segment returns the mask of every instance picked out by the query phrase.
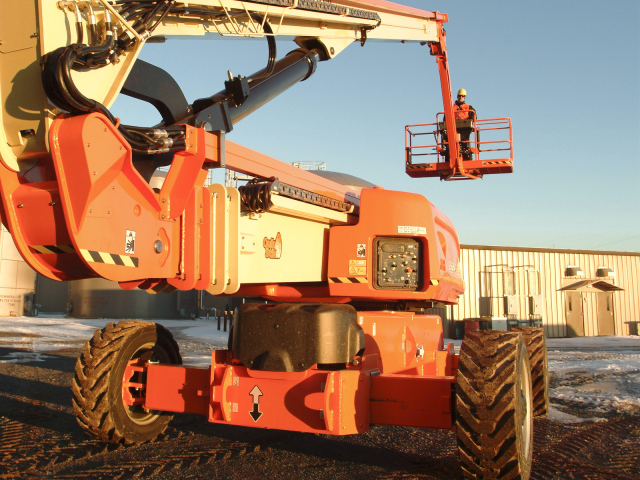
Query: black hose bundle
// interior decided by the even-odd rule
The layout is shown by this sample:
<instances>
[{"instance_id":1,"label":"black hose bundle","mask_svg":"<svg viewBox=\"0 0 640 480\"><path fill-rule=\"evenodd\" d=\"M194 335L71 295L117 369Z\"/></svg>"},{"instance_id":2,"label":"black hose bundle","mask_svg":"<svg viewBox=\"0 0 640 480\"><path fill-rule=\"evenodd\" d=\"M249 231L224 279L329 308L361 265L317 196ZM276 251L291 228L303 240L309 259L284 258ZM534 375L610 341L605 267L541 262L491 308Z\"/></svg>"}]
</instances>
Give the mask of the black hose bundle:
<instances>
[{"instance_id":1,"label":"black hose bundle","mask_svg":"<svg viewBox=\"0 0 640 480\"><path fill-rule=\"evenodd\" d=\"M263 29L267 36L268 47L269 53L267 65L262 74L254 78L256 79L270 76L274 72L275 68L277 53L276 43L275 38L273 35L273 31L269 23L265 21L264 17L263 17L256 13L252 13L250 17L262 25L263 25Z\"/></svg>"},{"instance_id":2,"label":"black hose bundle","mask_svg":"<svg viewBox=\"0 0 640 480\"><path fill-rule=\"evenodd\" d=\"M42 67L42 77L44 89L48 97L55 106L64 111L74 114L84 114L94 112L99 112L106 116L112 124L117 125L120 132L131 145L135 152L143 154L150 154L184 150L185 127L174 127L162 130L118 125L118 121L106 107L100 103L83 95L76 86L71 77L71 70L83 68L98 68L98 64L105 64L105 54L110 56L110 44L114 42L112 38L107 45L100 47L89 47L77 44L59 48L48 54L43 58Z\"/></svg>"},{"instance_id":3,"label":"black hose bundle","mask_svg":"<svg viewBox=\"0 0 640 480\"><path fill-rule=\"evenodd\" d=\"M238 188L240 194L241 206L242 211L248 211L258 213L263 213L267 211L272 207L271 194L272 185L276 179L273 177L264 182L254 178L245 185Z\"/></svg>"},{"instance_id":4,"label":"black hose bundle","mask_svg":"<svg viewBox=\"0 0 640 480\"><path fill-rule=\"evenodd\" d=\"M184 150L185 126L180 126L158 129L119 125L117 120L105 106L95 100L86 97L76 86L71 75L72 70L84 71L103 67L112 63L127 49L134 45L127 33L117 36L117 25L111 22L109 15L105 15L105 37L103 45L96 42L97 34L92 27L91 33L92 41L96 45L74 44L54 50L43 57L41 65L41 74L44 90L51 102L59 109L74 114L82 114L98 112L106 116L111 123L118 126L119 131L131 145L135 153L150 154ZM142 17L134 23L137 32L149 36L170 11L176 0L167 0L156 2L117 2L126 4L123 10L126 17L136 16ZM83 41L79 32L78 39Z\"/></svg>"},{"instance_id":5,"label":"black hose bundle","mask_svg":"<svg viewBox=\"0 0 640 480\"><path fill-rule=\"evenodd\" d=\"M92 11L90 29L91 45L83 45L83 31L80 13L76 10L78 18L78 43L56 49L43 57L41 64L42 70L41 74L45 92L52 103L59 109L72 114L84 114L92 112L101 112L115 125L130 144L134 152L142 154L153 154L184 150L185 127L167 127L163 129L148 128L119 125L118 121L104 105L83 95L75 85L71 76L71 70L84 71L103 67L117 61L122 54L135 46L136 38L128 29L118 34L117 22L112 23L109 11L105 10L105 37L102 44L98 44L98 36ZM248 14L244 11L232 12L219 12L177 4L177 0L119 0L114 2L119 14L125 21L133 21L132 28L144 39L149 38L167 15L207 17L239 16ZM267 65L261 76L270 76L274 71L276 59L276 47L272 29L262 16L252 13L251 18L262 25L267 37L269 49L269 57Z\"/></svg>"}]
</instances>

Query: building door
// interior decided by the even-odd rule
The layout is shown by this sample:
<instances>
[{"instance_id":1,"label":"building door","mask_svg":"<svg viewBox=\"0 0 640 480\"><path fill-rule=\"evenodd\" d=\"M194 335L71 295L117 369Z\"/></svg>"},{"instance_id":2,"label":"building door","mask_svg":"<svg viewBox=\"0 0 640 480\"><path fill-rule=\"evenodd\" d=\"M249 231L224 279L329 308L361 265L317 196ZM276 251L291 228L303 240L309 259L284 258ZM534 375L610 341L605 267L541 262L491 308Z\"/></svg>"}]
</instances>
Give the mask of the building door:
<instances>
[{"instance_id":1,"label":"building door","mask_svg":"<svg viewBox=\"0 0 640 480\"><path fill-rule=\"evenodd\" d=\"M584 317L582 301L582 295L580 292L572 291L566 291L565 309L567 328L567 337L575 337L584 336Z\"/></svg>"},{"instance_id":2,"label":"building door","mask_svg":"<svg viewBox=\"0 0 640 480\"><path fill-rule=\"evenodd\" d=\"M602 336L607 335L615 335L615 330L613 306L613 292L600 292L596 294L598 331L598 335Z\"/></svg>"}]
</instances>

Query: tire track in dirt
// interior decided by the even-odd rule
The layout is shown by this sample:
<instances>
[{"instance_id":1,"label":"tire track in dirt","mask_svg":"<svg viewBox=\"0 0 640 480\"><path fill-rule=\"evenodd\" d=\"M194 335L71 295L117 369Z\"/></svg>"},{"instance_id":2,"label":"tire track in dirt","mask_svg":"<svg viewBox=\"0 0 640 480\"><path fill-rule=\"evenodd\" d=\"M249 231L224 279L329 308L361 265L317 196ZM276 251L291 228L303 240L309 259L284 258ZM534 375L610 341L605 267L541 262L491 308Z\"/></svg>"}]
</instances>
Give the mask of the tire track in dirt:
<instances>
[{"instance_id":1,"label":"tire track in dirt","mask_svg":"<svg viewBox=\"0 0 640 480\"><path fill-rule=\"evenodd\" d=\"M69 466L64 465L54 471L56 479L76 479L80 478L103 479L117 479L126 480L138 478L162 478L162 475L171 472L190 470L201 466L251 453L260 452L260 446L246 443L239 443L211 448L193 450L183 445L173 445L169 448L182 453L166 454L156 454L151 458L147 457L148 450L159 449L164 450L160 445L163 440L151 444L121 448L113 454L99 458L89 458L77 465ZM128 457L128 459L118 460L120 456Z\"/></svg>"},{"instance_id":2,"label":"tire track in dirt","mask_svg":"<svg viewBox=\"0 0 640 480\"><path fill-rule=\"evenodd\" d=\"M534 440L534 453L532 479L626 479L630 480L640 478L640 416L622 416L607 421L603 420L581 424L559 424L546 421L542 422L536 430Z\"/></svg>"},{"instance_id":3,"label":"tire track in dirt","mask_svg":"<svg viewBox=\"0 0 640 480\"><path fill-rule=\"evenodd\" d=\"M76 436L67 434L59 435L46 430L0 416L0 478L12 478L21 477L25 474L30 475L40 475L51 470L57 465L71 461L104 453L115 448L98 441L83 439L78 443Z\"/></svg>"},{"instance_id":4,"label":"tire track in dirt","mask_svg":"<svg viewBox=\"0 0 640 480\"><path fill-rule=\"evenodd\" d=\"M83 435L58 435L0 416L0 479L14 479L35 476L42 478L76 479L80 478L103 479L120 479L149 478L167 472L185 468L189 469L246 454L259 452L261 448L259 444L236 442L218 447L194 450L177 445L187 436L182 431L163 436L155 442L136 446L125 447L121 445L105 444L100 441L86 438L78 441ZM132 460L118 460L118 456L125 457L136 457ZM160 452L149 455L154 449ZM168 453L164 450L174 451L179 453Z\"/></svg>"},{"instance_id":5,"label":"tire track in dirt","mask_svg":"<svg viewBox=\"0 0 640 480\"><path fill-rule=\"evenodd\" d=\"M180 470L187 470L246 454L260 451L260 447L256 445L244 444L237 444L223 447L191 452L184 454L176 454L148 460L125 461L112 466L103 465L94 467L84 468L79 472L76 467L55 469L55 479L77 479L81 478L102 479L113 479L126 480L138 478L152 478L170 472Z\"/></svg>"},{"instance_id":6,"label":"tire track in dirt","mask_svg":"<svg viewBox=\"0 0 640 480\"><path fill-rule=\"evenodd\" d=\"M186 474L203 479L203 468L211 472L217 462L223 462L227 468L239 462L261 463L271 455L272 448L265 449L253 438L225 440L207 436L205 431L195 433L187 426L186 433L171 427L157 442L133 446L108 445L79 434L61 434L6 418L0 416L0 479L43 478L70 479L93 479L180 478ZM617 479L628 480L640 478L640 416L621 415L607 420L574 424L555 423L548 420L536 420L534 430L535 440L532 479ZM455 444L430 431L396 429L379 429L383 439L380 446L390 453L388 463L380 473L379 478L461 478L457 471L458 458ZM299 460L298 467L303 468L309 461L308 454L300 452L296 456ZM297 478L295 472L290 468L278 473L285 477ZM391 454L392 444L406 449L404 453ZM349 461L338 461L340 471L349 468ZM368 443L377 444L379 435L373 435ZM301 437L284 438L284 442L296 442ZM321 471L316 478L323 478ZM231 458L233 463L224 463Z\"/></svg>"}]
</instances>

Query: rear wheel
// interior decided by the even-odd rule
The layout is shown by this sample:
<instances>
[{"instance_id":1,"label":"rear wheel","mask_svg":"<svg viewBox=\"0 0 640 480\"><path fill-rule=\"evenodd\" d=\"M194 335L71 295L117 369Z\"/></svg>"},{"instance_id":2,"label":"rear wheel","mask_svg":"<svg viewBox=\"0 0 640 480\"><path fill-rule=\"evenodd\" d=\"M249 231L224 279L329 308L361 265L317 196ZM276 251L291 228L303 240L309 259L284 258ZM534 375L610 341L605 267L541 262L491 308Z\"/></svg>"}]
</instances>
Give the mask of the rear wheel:
<instances>
[{"instance_id":1,"label":"rear wheel","mask_svg":"<svg viewBox=\"0 0 640 480\"><path fill-rule=\"evenodd\" d=\"M94 336L84 347L76 363L75 376L72 385L73 397L73 406L80 426L91 435L109 443L139 443L152 440L164 431L173 415L162 412L145 410L142 405L126 405L122 397L140 398L141 393L139 389L126 387L126 382L145 383L144 373L136 372L128 367L133 363L143 365L149 362L155 362L167 364L182 364L177 344L168 330L158 324L134 321L123 321L116 324L110 323L104 328L95 332Z\"/></svg>"},{"instance_id":2,"label":"rear wheel","mask_svg":"<svg viewBox=\"0 0 640 480\"><path fill-rule=\"evenodd\" d=\"M527 351L520 333L497 331L468 332L460 350L456 387L457 433L462 469L467 476L480 479L529 479L532 457L533 423L531 378Z\"/></svg>"},{"instance_id":3,"label":"rear wheel","mask_svg":"<svg viewBox=\"0 0 640 480\"><path fill-rule=\"evenodd\" d=\"M548 362L546 340L543 328L535 327L518 327L510 329L513 331L519 331L523 336L524 341L528 351L531 370L533 403L533 412L534 416L547 417L549 410L549 385Z\"/></svg>"}]
</instances>

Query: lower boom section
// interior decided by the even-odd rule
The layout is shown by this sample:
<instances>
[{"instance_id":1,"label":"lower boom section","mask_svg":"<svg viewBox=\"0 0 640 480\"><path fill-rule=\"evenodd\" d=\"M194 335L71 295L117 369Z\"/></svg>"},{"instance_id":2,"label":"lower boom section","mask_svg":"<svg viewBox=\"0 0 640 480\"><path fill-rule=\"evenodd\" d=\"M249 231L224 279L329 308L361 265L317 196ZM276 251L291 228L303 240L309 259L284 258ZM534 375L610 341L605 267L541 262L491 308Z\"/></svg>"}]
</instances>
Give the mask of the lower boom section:
<instances>
[{"instance_id":1,"label":"lower boom section","mask_svg":"<svg viewBox=\"0 0 640 480\"><path fill-rule=\"evenodd\" d=\"M454 426L452 396L455 376L432 376L381 374L377 370L349 369L330 371L312 369L302 372L272 372L254 371L242 366L227 363L227 351L214 351L211 368L204 369L168 365L148 364L144 408L152 410L201 414L206 416L210 422L254 427L340 435L362 433L374 424L385 424L450 429ZM372 359L365 359L365 365Z\"/></svg>"}]
</instances>

